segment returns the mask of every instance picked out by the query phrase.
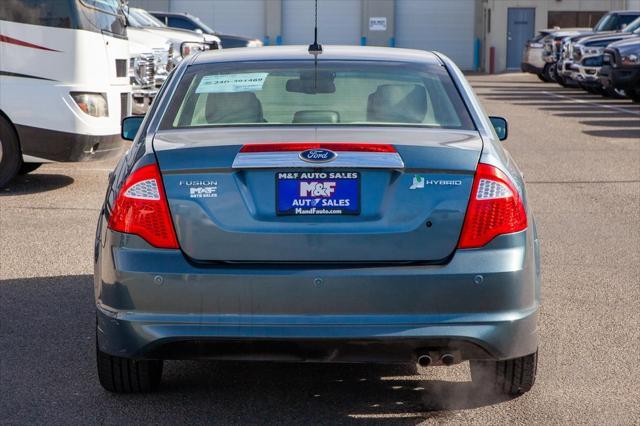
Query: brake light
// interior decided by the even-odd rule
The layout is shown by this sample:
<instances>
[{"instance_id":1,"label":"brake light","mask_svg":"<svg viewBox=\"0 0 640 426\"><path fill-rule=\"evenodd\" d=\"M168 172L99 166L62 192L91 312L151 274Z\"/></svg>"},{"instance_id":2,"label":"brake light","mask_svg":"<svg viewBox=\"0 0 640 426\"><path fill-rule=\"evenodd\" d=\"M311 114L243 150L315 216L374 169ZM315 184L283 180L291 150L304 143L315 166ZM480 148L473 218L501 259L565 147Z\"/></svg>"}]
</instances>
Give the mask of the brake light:
<instances>
[{"instance_id":1,"label":"brake light","mask_svg":"<svg viewBox=\"0 0 640 426\"><path fill-rule=\"evenodd\" d=\"M157 164L151 164L138 169L128 177L120 191L113 208L108 224L109 228L115 231L138 235L154 246L160 248L177 249L178 245L159 170Z\"/></svg>"},{"instance_id":2,"label":"brake light","mask_svg":"<svg viewBox=\"0 0 640 426\"><path fill-rule=\"evenodd\" d=\"M475 248L483 246L499 235L521 231L527 228L527 217L523 203L517 190L506 174L496 167L486 164L480 163L475 174L471 198L467 210L458 248Z\"/></svg>"},{"instance_id":3,"label":"brake light","mask_svg":"<svg viewBox=\"0 0 640 426\"><path fill-rule=\"evenodd\" d=\"M336 142L286 142L284 143L268 143L246 144L240 149L240 153L276 152L303 151L310 149L327 149L339 152L388 152L393 153L397 152L393 145L388 144L366 143Z\"/></svg>"}]
</instances>

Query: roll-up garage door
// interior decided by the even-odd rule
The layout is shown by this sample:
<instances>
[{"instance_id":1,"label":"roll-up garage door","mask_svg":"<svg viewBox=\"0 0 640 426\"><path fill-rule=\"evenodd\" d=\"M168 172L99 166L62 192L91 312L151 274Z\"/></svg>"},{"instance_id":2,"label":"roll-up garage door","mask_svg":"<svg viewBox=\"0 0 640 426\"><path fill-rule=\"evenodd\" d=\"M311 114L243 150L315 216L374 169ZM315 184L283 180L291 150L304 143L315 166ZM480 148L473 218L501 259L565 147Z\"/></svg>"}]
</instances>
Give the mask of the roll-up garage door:
<instances>
[{"instance_id":1,"label":"roll-up garage door","mask_svg":"<svg viewBox=\"0 0 640 426\"><path fill-rule=\"evenodd\" d=\"M262 39L265 35L265 2L253 0L218 0L214 1L192 0L171 0L170 9L173 12L187 12L200 18L203 22L219 32L223 33L247 36Z\"/></svg>"},{"instance_id":2,"label":"roll-up garage door","mask_svg":"<svg viewBox=\"0 0 640 426\"><path fill-rule=\"evenodd\" d=\"M320 0L318 4L318 26L319 40L321 44L336 44L359 45L361 36L361 0ZM283 44L309 44L313 42L314 13L314 0L283 0L282 9L283 20L282 24Z\"/></svg>"},{"instance_id":3,"label":"roll-up garage door","mask_svg":"<svg viewBox=\"0 0 640 426\"><path fill-rule=\"evenodd\" d=\"M473 65L473 52L475 1L471 0L396 0L396 46L401 47L428 50L436 50L448 55L461 69L471 69Z\"/></svg>"}]
</instances>

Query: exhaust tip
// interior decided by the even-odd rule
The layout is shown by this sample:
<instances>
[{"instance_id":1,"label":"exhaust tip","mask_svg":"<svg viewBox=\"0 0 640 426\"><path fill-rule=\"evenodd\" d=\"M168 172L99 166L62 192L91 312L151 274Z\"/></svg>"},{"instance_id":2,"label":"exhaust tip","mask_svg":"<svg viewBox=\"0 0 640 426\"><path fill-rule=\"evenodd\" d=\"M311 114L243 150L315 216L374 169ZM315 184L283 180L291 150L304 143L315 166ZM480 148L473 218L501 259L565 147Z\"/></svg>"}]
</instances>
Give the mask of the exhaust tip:
<instances>
[{"instance_id":1,"label":"exhaust tip","mask_svg":"<svg viewBox=\"0 0 640 426\"><path fill-rule=\"evenodd\" d=\"M451 354L446 353L448 354L443 354L440 359L443 364L449 366L455 363L455 357Z\"/></svg>"},{"instance_id":2,"label":"exhaust tip","mask_svg":"<svg viewBox=\"0 0 640 426\"><path fill-rule=\"evenodd\" d=\"M418 357L417 361L419 366L425 367L429 366L432 362L432 358L428 355L423 354L423 355L418 356Z\"/></svg>"}]
</instances>

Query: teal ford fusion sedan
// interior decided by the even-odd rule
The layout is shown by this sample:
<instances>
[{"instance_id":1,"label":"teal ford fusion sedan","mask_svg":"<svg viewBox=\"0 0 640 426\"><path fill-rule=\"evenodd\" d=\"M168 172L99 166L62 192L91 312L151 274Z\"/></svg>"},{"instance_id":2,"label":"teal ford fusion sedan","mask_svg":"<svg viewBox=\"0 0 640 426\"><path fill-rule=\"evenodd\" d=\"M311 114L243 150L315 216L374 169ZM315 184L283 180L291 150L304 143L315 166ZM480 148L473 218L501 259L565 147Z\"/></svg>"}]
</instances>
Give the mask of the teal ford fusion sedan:
<instances>
[{"instance_id":1,"label":"teal ford fusion sedan","mask_svg":"<svg viewBox=\"0 0 640 426\"><path fill-rule=\"evenodd\" d=\"M97 309L97 364L100 383L113 393L153 391L161 381L163 359L261 360L315 362L415 363L419 365L450 365L469 360L473 381L504 394L526 393L534 384L537 361L537 320L540 297L539 244L521 173L500 142L508 136L506 119L486 116L459 68L441 53L389 48L325 46L321 53L299 46L207 52L193 55L174 69L146 117L127 117L123 122L123 137L134 143L112 173L98 225L95 244L95 298Z\"/></svg>"}]
</instances>

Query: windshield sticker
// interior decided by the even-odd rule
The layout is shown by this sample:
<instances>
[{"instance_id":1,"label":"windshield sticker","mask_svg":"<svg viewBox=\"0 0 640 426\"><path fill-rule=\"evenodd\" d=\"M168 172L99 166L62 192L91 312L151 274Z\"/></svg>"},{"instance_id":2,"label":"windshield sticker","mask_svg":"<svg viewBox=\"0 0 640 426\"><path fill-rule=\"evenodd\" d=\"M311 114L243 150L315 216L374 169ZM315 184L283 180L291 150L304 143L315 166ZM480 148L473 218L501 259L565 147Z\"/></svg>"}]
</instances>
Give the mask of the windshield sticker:
<instances>
[{"instance_id":1,"label":"windshield sticker","mask_svg":"<svg viewBox=\"0 0 640 426\"><path fill-rule=\"evenodd\" d=\"M209 75L202 78L196 90L197 94L206 93L225 93L246 92L261 91L268 73L264 73L225 74L221 75Z\"/></svg>"}]
</instances>

